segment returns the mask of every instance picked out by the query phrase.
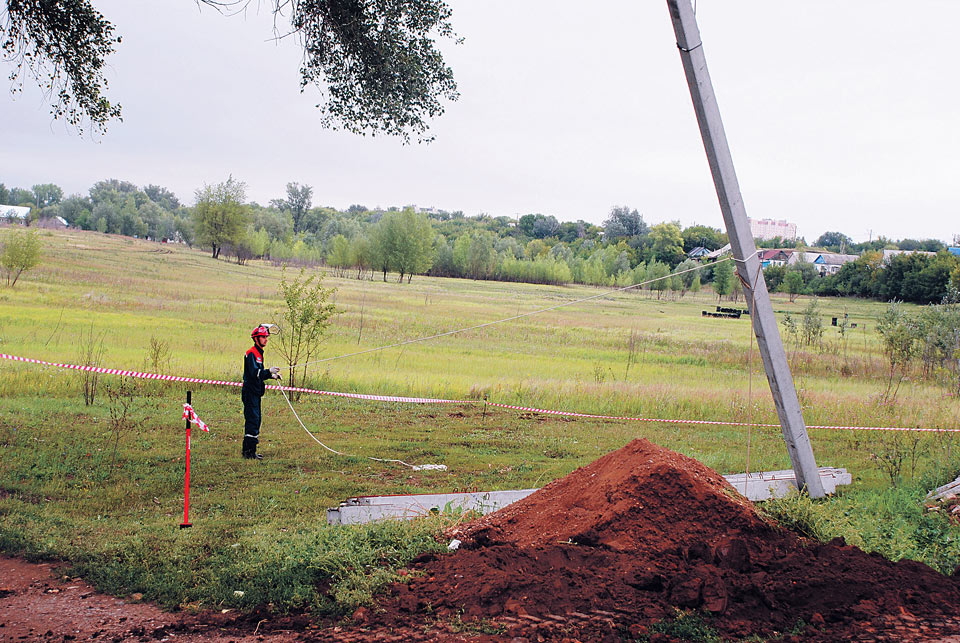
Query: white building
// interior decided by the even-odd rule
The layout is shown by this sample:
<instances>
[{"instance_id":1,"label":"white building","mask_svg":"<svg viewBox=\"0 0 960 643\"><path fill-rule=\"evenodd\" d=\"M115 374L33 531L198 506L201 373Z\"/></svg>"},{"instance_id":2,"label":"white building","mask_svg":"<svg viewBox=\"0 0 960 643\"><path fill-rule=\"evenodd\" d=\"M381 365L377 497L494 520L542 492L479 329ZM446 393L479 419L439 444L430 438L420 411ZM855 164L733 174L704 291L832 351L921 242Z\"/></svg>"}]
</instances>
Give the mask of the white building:
<instances>
[{"instance_id":1,"label":"white building","mask_svg":"<svg viewBox=\"0 0 960 643\"><path fill-rule=\"evenodd\" d=\"M748 218L753 238L764 240L779 237L785 240L797 239L797 228L796 224L781 220L763 219L757 220Z\"/></svg>"},{"instance_id":2,"label":"white building","mask_svg":"<svg viewBox=\"0 0 960 643\"><path fill-rule=\"evenodd\" d=\"M918 254L928 256L936 256L935 252L912 250L906 250L882 249L883 256L882 261L883 264L889 264L893 257L903 254Z\"/></svg>"},{"instance_id":3,"label":"white building","mask_svg":"<svg viewBox=\"0 0 960 643\"><path fill-rule=\"evenodd\" d=\"M5 222L15 222L22 223L26 221L31 209L29 207L6 205L0 204L0 221Z\"/></svg>"}]
</instances>

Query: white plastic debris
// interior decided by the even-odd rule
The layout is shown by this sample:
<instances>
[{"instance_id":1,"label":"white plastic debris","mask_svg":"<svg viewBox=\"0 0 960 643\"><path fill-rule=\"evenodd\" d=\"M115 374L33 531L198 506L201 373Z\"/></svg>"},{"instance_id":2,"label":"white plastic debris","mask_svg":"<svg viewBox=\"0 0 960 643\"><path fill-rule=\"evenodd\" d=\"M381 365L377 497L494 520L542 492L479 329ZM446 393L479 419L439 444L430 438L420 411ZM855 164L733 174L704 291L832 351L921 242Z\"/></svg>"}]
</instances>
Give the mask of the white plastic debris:
<instances>
[{"instance_id":1,"label":"white plastic debris","mask_svg":"<svg viewBox=\"0 0 960 643\"><path fill-rule=\"evenodd\" d=\"M425 464L421 465L416 465L412 466L413 471L430 470L447 470L447 466L442 464Z\"/></svg>"},{"instance_id":2,"label":"white plastic debris","mask_svg":"<svg viewBox=\"0 0 960 643\"><path fill-rule=\"evenodd\" d=\"M448 545L448 550L453 551L458 549L461 543L461 541L457 539L453 539Z\"/></svg>"}]
</instances>

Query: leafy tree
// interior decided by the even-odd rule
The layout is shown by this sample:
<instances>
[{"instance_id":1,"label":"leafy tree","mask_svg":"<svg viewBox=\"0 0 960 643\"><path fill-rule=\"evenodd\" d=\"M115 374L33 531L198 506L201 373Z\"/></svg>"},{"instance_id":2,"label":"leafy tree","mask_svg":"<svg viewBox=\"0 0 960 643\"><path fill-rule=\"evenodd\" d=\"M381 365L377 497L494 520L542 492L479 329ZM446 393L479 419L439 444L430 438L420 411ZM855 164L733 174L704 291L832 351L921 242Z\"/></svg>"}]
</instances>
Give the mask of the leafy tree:
<instances>
[{"instance_id":1,"label":"leafy tree","mask_svg":"<svg viewBox=\"0 0 960 643\"><path fill-rule=\"evenodd\" d=\"M394 248L393 264L399 273L399 282L406 275L409 284L413 274L423 274L429 270L433 261L433 241L435 232L430 223L424 215L415 213L412 209L407 208L402 213L387 215L394 219L396 242Z\"/></svg>"},{"instance_id":2,"label":"leafy tree","mask_svg":"<svg viewBox=\"0 0 960 643\"><path fill-rule=\"evenodd\" d=\"M779 265L770 265L763 270L763 274L768 292L775 292L783 282L785 278L787 270L785 266Z\"/></svg>"},{"instance_id":3,"label":"leafy tree","mask_svg":"<svg viewBox=\"0 0 960 643\"><path fill-rule=\"evenodd\" d=\"M50 109L54 118L62 118L82 132L82 124L88 119L95 130L104 130L107 122L120 116L121 106L111 104L101 92L108 87L103 72L107 57L121 38L114 36L114 28L92 5L90 0L60 0L56 2L33 0L6 0L5 16L0 17L0 36L5 59L13 62L15 69L10 76L14 83L13 91L22 89L23 76L27 75L47 90L54 101Z\"/></svg>"},{"instance_id":4,"label":"leafy tree","mask_svg":"<svg viewBox=\"0 0 960 643\"><path fill-rule=\"evenodd\" d=\"M493 235L487 231L475 231L469 234L459 237L454 244L454 261L461 275L474 279L490 279L494 274L496 267L496 254L493 246L494 242Z\"/></svg>"},{"instance_id":5,"label":"leafy tree","mask_svg":"<svg viewBox=\"0 0 960 643\"><path fill-rule=\"evenodd\" d=\"M354 259L350 243L343 235L336 235L330 242L330 248L327 254L326 260L327 264L335 268L337 276L343 276L347 268L354 266Z\"/></svg>"},{"instance_id":6,"label":"leafy tree","mask_svg":"<svg viewBox=\"0 0 960 643\"><path fill-rule=\"evenodd\" d=\"M284 306L276 312L280 321L279 353L285 358L288 368L287 378L289 386L302 386L306 379L310 361L318 352L331 319L338 312L335 307L329 300L337 289L322 288L322 273L306 277L303 270L292 282L288 281L285 267L278 287Z\"/></svg>"},{"instance_id":7,"label":"leafy tree","mask_svg":"<svg viewBox=\"0 0 960 643\"><path fill-rule=\"evenodd\" d=\"M293 219L293 230L295 234L304 230L305 216L311 208L313 187L307 185L301 186L298 183L292 182L286 184L286 192L287 194L285 199L275 199L271 201L271 205L281 210L289 211Z\"/></svg>"},{"instance_id":8,"label":"leafy tree","mask_svg":"<svg viewBox=\"0 0 960 643\"><path fill-rule=\"evenodd\" d=\"M327 97L320 106L323 126L359 133L384 133L409 139L411 133L421 137L427 130L426 120L443 114L443 101L458 99L454 77L435 44L437 37L457 39L450 24L451 10L442 0L403 0L399 2L366 2L362 0L314 0L288 3L284 0L270 0L275 30L295 36L302 48L301 85L316 84ZM119 118L122 109L105 98L107 83L102 70L119 39L112 24L93 8L90 0L7 0L5 14L0 22L0 37L6 58L14 63L14 90L22 86L22 75L29 75L53 96L52 114L79 128L87 119L95 131L104 131L109 121ZM245 8L249 0L197 0L219 10ZM289 28L277 26L281 20L289 20Z\"/></svg>"},{"instance_id":9,"label":"leafy tree","mask_svg":"<svg viewBox=\"0 0 960 643\"><path fill-rule=\"evenodd\" d=\"M849 248L854 244L851 238L839 232L825 232L814 242L813 246L831 249L838 251L842 249Z\"/></svg>"},{"instance_id":10,"label":"leafy tree","mask_svg":"<svg viewBox=\"0 0 960 643\"><path fill-rule=\"evenodd\" d=\"M175 194L167 189L157 185L150 184L143 188L143 192L148 196L151 201L167 211L173 212L180 208L181 204Z\"/></svg>"},{"instance_id":11,"label":"leafy tree","mask_svg":"<svg viewBox=\"0 0 960 643\"><path fill-rule=\"evenodd\" d=\"M653 260L647 267L646 274L647 280L655 280L650 285L650 289L657 291L657 299L660 299L664 291L670 288L672 279L670 276L670 269L668 265Z\"/></svg>"},{"instance_id":12,"label":"leafy tree","mask_svg":"<svg viewBox=\"0 0 960 643\"><path fill-rule=\"evenodd\" d=\"M248 208L244 205L245 197L245 183L234 180L231 175L227 181L212 186L206 185L196 191L196 205L193 212L194 232L199 243L212 246L212 258L218 258L223 244L233 244L242 238L250 219Z\"/></svg>"},{"instance_id":13,"label":"leafy tree","mask_svg":"<svg viewBox=\"0 0 960 643\"><path fill-rule=\"evenodd\" d=\"M626 237L638 237L645 236L650 229L636 209L631 210L626 206L613 206L607 218L603 223L604 233L604 239L612 241Z\"/></svg>"},{"instance_id":14,"label":"leafy tree","mask_svg":"<svg viewBox=\"0 0 960 643\"><path fill-rule=\"evenodd\" d=\"M92 210L92 205L89 198L78 195L72 195L60 202L60 214L70 225L78 225L85 229L91 229L93 222L89 221Z\"/></svg>"},{"instance_id":15,"label":"leafy tree","mask_svg":"<svg viewBox=\"0 0 960 643\"><path fill-rule=\"evenodd\" d=\"M559 231L560 225L556 218L551 215L545 216L541 215L537 215L533 225L533 236L538 239L542 239L553 236Z\"/></svg>"},{"instance_id":16,"label":"leafy tree","mask_svg":"<svg viewBox=\"0 0 960 643\"><path fill-rule=\"evenodd\" d=\"M718 297L718 303L723 296L728 294L732 291L734 276L732 263L729 261L722 261L714 264L713 269L713 288Z\"/></svg>"},{"instance_id":17,"label":"leafy tree","mask_svg":"<svg viewBox=\"0 0 960 643\"><path fill-rule=\"evenodd\" d=\"M782 282L781 289L789 294L789 300L792 304L804 290L803 278L801 273L796 270L788 270Z\"/></svg>"},{"instance_id":18,"label":"leafy tree","mask_svg":"<svg viewBox=\"0 0 960 643\"><path fill-rule=\"evenodd\" d=\"M891 301L887 309L880 317L877 324L877 331L881 336L883 350L887 358L890 368L887 387L883 397L889 404L894 402L900 385L905 378L909 364L916 352L919 338L918 324L902 308L899 302ZM895 386L894 377L899 374Z\"/></svg>"},{"instance_id":19,"label":"leafy tree","mask_svg":"<svg viewBox=\"0 0 960 643\"><path fill-rule=\"evenodd\" d=\"M683 244L683 239L679 225L672 223L655 224L650 230L649 238L652 243L653 258L674 267L684 259Z\"/></svg>"},{"instance_id":20,"label":"leafy tree","mask_svg":"<svg viewBox=\"0 0 960 643\"><path fill-rule=\"evenodd\" d=\"M41 261L41 243L38 234L35 230L14 230L7 234L0 252L0 263L5 273L7 286L14 287L20 275L24 272L34 267Z\"/></svg>"},{"instance_id":21,"label":"leafy tree","mask_svg":"<svg viewBox=\"0 0 960 643\"><path fill-rule=\"evenodd\" d=\"M690 259L686 259L676 266L675 272L683 274L676 275L680 285L680 296L683 297L687 291L691 290L695 279L699 290L699 278L698 271L694 270L700 265L695 261Z\"/></svg>"},{"instance_id":22,"label":"leafy tree","mask_svg":"<svg viewBox=\"0 0 960 643\"><path fill-rule=\"evenodd\" d=\"M34 205L33 201L34 197L32 191L17 187L14 187L10 189L9 195L10 199L10 204L19 206L28 205Z\"/></svg>"},{"instance_id":23,"label":"leafy tree","mask_svg":"<svg viewBox=\"0 0 960 643\"><path fill-rule=\"evenodd\" d=\"M727 243L727 235L719 229L702 225L694 225L683 230L682 235L684 252L688 253L697 247L703 247L709 250L715 250L720 248Z\"/></svg>"},{"instance_id":24,"label":"leafy tree","mask_svg":"<svg viewBox=\"0 0 960 643\"><path fill-rule=\"evenodd\" d=\"M58 186L54 184L38 184L31 187L35 205L41 209L61 202L63 198L63 190Z\"/></svg>"},{"instance_id":25,"label":"leafy tree","mask_svg":"<svg viewBox=\"0 0 960 643\"><path fill-rule=\"evenodd\" d=\"M0 183L0 204L12 205L10 198L10 192L8 188L2 183Z\"/></svg>"}]
</instances>

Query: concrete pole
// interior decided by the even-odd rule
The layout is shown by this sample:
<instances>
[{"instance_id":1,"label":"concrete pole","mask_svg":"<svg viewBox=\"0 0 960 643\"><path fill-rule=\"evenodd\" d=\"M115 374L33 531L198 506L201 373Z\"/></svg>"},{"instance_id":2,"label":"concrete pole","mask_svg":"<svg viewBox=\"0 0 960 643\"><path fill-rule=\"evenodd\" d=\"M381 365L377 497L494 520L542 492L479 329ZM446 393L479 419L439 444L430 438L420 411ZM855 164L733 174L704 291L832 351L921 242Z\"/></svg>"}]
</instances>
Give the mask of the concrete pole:
<instances>
[{"instance_id":1,"label":"concrete pole","mask_svg":"<svg viewBox=\"0 0 960 643\"><path fill-rule=\"evenodd\" d=\"M683 65L739 276L742 281L747 301L751 308L751 320L798 486L808 492L811 497L823 497L824 493L775 317L773 312L750 229L706 62L691 0L667 0Z\"/></svg>"}]
</instances>

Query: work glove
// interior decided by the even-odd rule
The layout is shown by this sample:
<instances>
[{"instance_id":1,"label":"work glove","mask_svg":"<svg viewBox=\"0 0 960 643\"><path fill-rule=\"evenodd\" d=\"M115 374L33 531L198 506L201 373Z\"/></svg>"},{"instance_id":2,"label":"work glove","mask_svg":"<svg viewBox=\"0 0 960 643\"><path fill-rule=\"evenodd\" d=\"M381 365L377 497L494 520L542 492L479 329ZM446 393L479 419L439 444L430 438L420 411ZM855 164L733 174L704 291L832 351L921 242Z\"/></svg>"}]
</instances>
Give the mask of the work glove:
<instances>
[{"instance_id":1,"label":"work glove","mask_svg":"<svg viewBox=\"0 0 960 643\"><path fill-rule=\"evenodd\" d=\"M281 379L280 371L280 367L273 367L269 369L271 374L271 378L276 379Z\"/></svg>"}]
</instances>

